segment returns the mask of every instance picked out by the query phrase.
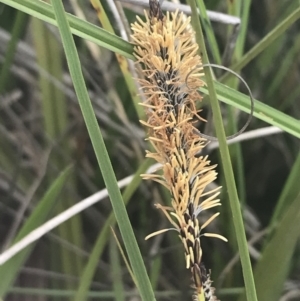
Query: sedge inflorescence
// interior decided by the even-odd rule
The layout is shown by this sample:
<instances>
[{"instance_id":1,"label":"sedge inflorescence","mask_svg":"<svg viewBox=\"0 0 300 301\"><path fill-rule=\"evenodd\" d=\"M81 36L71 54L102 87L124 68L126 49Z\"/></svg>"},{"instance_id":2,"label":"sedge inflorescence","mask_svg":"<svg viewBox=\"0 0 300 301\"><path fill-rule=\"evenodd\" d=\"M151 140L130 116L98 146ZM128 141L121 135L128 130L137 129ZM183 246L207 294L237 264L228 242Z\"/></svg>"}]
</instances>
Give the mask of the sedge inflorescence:
<instances>
[{"instance_id":1,"label":"sedge inflorescence","mask_svg":"<svg viewBox=\"0 0 300 301\"><path fill-rule=\"evenodd\" d=\"M147 238L169 230L176 230L184 246L186 262L186 267L192 271L195 287L202 290L205 281L210 284L210 279L202 263L202 251L200 241L201 236L212 236L227 240L220 235L211 233L203 233L202 231L218 214L218 212L200 226L198 216L200 212L220 205L220 200L215 198L219 195L219 188L207 192L207 186L216 179L217 174L215 170L216 165L211 165L207 156L198 156L202 149L207 145L207 140L199 135L194 123L203 120L199 115L195 104L202 99L196 90L205 84L200 78L203 73L200 56L197 54L198 46L194 41L194 33L190 25L190 19L177 11L173 13L162 14L159 4L156 0L150 0L150 13L145 13L146 21L139 18L132 26L133 33L132 38L135 45L134 52L137 62L142 64L143 72L143 78L139 80L147 100L140 104L146 108L147 121L140 122L148 128L150 141L155 151L147 151L147 157L151 157L161 164L162 173L142 175L146 179L151 179L163 185L171 192L171 206L156 205L157 208L161 209L174 228L161 230L151 234ZM217 300L212 298L206 300Z\"/></svg>"}]
</instances>

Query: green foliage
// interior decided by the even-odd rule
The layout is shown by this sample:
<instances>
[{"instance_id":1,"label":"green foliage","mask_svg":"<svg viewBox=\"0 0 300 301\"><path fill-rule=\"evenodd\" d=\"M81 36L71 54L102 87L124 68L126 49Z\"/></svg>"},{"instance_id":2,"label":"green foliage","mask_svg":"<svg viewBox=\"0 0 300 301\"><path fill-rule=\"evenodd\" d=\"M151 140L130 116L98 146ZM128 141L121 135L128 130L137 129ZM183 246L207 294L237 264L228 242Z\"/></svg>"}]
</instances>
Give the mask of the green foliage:
<instances>
[{"instance_id":1,"label":"green foliage","mask_svg":"<svg viewBox=\"0 0 300 301\"><path fill-rule=\"evenodd\" d=\"M167 203L169 196L150 181L141 181L140 174L145 172L153 161L144 159L146 146L144 130L135 116L143 114L136 106L139 96L126 59L133 59L133 45L119 37L127 25L127 10L114 21L108 2L102 3L100 15L104 18L107 31L97 25L96 13L86 1L55 1L50 4L36 0L0 0L0 59L0 246L3 251L48 219L99 190L107 188L109 197L83 212L51 234L24 249L0 267L0 296L6 300L44 296L44 300L62 300L123 299L139 295L145 300L173 300L190 300L189 275L178 256L183 256L175 234L169 233L144 242L144 235L165 227L166 220L153 207L153 203ZM213 225L220 234L227 234L232 240L229 245L202 238L205 265L212 270L212 278L217 289L217 297L223 301L243 300L254 301L257 293L258 300L277 301L290 290L283 285L289 280L296 280L300 270L299 259L299 182L300 159L299 152L300 122L298 71L300 39L297 21L300 17L299 4L294 0L288 5L282 0L274 4L269 1L205 1L197 0L190 5L198 4L202 28L197 29L198 36L203 29L204 37L200 43L202 54L207 47L209 57L203 56L203 62L225 64L242 75L251 88L256 99L253 118L249 130L270 126L279 127L284 133L277 135L267 135L227 148L224 133L232 134L246 119L250 105L249 98L237 81L226 74L206 74L207 85L199 92L207 95L214 115L206 112L211 109L204 104L202 114L215 129L220 142L220 157L210 152L210 160L223 168L219 173L219 182L224 183L222 198L224 220ZM209 21L206 9L221 11L241 18L240 34L233 40L234 27ZM137 284L135 284L120 254L109 228L117 223L115 231L127 256ZM131 174L135 175L122 194L115 179L122 179ZM199 125L213 135L209 126ZM236 252L240 255L241 261L235 259ZM148 275L155 289L153 294ZM261 237L262 229L269 233ZM72 171L65 167L74 164ZM251 263L248 254L248 244L250 248ZM62 2L69 13L64 12ZM139 114L132 113L134 107ZM57 200L59 206L53 207Z\"/></svg>"},{"instance_id":2,"label":"green foliage","mask_svg":"<svg viewBox=\"0 0 300 301\"><path fill-rule=\"evenodd\" d=\"M69 167L61 173L57 179L53 183L33 211L17 234L13 242L14 243L20 240L26 235L42 224L49 216L49 214L53 208L55 203L58 199L59 195L69 176L70 176L71 168ZM30 246L24 249L18 254L0 267L0 275L1 279L0 286L0 297L4 297L10 288L27 258L33 250L34 244L31 244Z\"/></svg>"}]
</instances>

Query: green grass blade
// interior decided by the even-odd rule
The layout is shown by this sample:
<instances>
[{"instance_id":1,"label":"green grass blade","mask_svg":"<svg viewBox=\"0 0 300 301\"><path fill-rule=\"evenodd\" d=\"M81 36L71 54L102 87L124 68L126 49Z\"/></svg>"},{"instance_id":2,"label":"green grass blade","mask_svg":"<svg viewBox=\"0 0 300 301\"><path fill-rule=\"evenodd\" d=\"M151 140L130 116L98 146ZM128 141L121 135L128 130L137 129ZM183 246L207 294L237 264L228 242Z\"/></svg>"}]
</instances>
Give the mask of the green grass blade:
<instances>
[{"instance_id":1,"label":"green grass blade","mask_svg":"<svg viewBox=\"0 0 300 301\"><path fill-rule=\"evenodd\" d=\"M235 231L240 255L247 297L249 301L256 301L257 299L255 287L247 243L241 210L236 187L233 172L231 161L225 135L220 108L218 101L216 90L215 90L213 77L210 68L206 67L204 69L206 81L210 98L210 101L213 113L213 119L215 126L217 136L219 141L222 164L228 192ZM192 11L192 19L193 17L196 33L196 38L202 53L203 63L205 64L209 63L200 22L197 16L197 8L194 0L189 1Z\"/></svg>"},{"instance_id":2,"label":"green grass blade","mask_svg":"<svg viewBox=\"0 0 300 301\"><path fill-rule=\"evenodd\" d=\"M257 290L259 300L270 301L279 300L290 266L292 256L298 239L300 235L300 229L298 221L300 220L300 194L299 194L287 211L278 225L274 235L263 251L261 259L259 260L255 269L255 279ZM240 301L245 300L243 297Z\"/></svg>"},{"instance_id":3,"label":"green grass blade","mask_svg":"<svg viewBox=\"0 0 300 301\"><path fill-rule=\"evenodd\" d=\"M240 60L241 56L243 55L244 51L245 42L248 31L249 16L250 10L251 0L245 0L242 2L238 1L232 2L228 2L227 7L228 5L228 10L227 12L232 15L236 15L240 17L241 22L239 32L234 51L233 57L233 61L237 61Z\"/></svg>"},{"instance_id":4,"label":"green grass blade","mask_svg":"<svg viewBox=\"0 0 300 301\"><path fill-rule=\"evenodd\" d=\"M286 76L290 71L293 67L294 63L294 59L298 54L300 51L300 39L296 39L294 44L289 48L287 52L282 59L282 61L276 73L272 79L271 83L265 88L267 88L267 92L266 94L268 99L277 99L276 94L284 81ZM283 104L281 102L280 105L281 108L285 107L284 103L287 101L285 100ZM273 64L273 59L272 62ZM291 94L290 92L289 95Z\"/></svg>"},{"instance_id":5,"label":"green grass blade","mask_svg":"<svg viewBox=\"0 0 300 301\"><path fill-rule=\"evenodd\" d=\"M214 64L220 64L223 62L222 61L219 49L218 44L215 37L211 23L206 11L206 7L202 1L196 0L199 8L199 11L204 30L206 34L209 46L212 54Z\"/></svg>"},{"instance_id":6,"label":"green grass blade","mask_svg":"<svg viewBox=\"0 0 300 301\"><path fill-rule=\"evenodd\" d=\"M59 139L65 134L68 129L69 116L67 100L62 90L57 88L44 74L40 74L39 79L39 83L41 103L41 108L44 130L47 136L52 141ZM64 67L63 52L60 42L49 30L48 25L34 17L31 23L32 34L36 52L37 61L40 67L48 74L59 82L63 82ZM51 265L52 269L71 275L81 275L81 271L82 265L81 258L77 256L74 258L71 251L62 246L58 248L55 246L51 256L62 258L62 262L56 265ZM67 240L78 247L81 247L82 236L80 215L75 216L58 227L57 232L61 239ZM65 156L54 152L50 158L49 164L56 167L61 171L68 163L67 157L72 157L71 148L68 139L63 139L60 143L60 152L64 152ZM65 202L60 202L57 207L55 212L59 213L72 206L75 201L73 195L70 191L76 191L75 183L74 179L69 179L69 190L64 192L63 198ZM47 177L53 176L50 170ZM74 288L71 283L69 289Z\"/></svg>"},{"instance_id":7,"label":"green grass blade","mask_svg":"<svg viewBox=\"0 0 300 301\"><path fill-rule=\"evenodd\" d=\"M14 243L18 241L45 221L50 211L53 207L58 195L61 191L65 184L67 179L70 176L71 168L69 167L65 169L53 183L27 220L26 221L14 240ZM0 267L0 297L4 297L10 288L15 278L19 272L23 264L33 249L35 244L32 244L16 255Z\"/></svg>"},{"instance_id":8,"label":"green grass blade","mask_svg":"<svg viewBox=\"0 0 300 301\"><path fill-rule=\"evenodd\" d=\"M140 293L143 300L154 300L154 294L136 241L126 210L115 176L103 139L93 109L85 84L78 56L75 45L62 3L59 1L52 1L52 3L62 40L70 72L82 112L93 146L97 159L99 165L107 188L120 230L137 282Z\"/></svg>"},{"instance_id":9,"label":"green grass blade","mask_svg":"<svg viewBox=\"0 0 300 301\"><path fill-rule=\"evenodd\" d=\"M106 245L107 239L109 238L110 228L114 226L116 221L114 213L110 214L100 232L94 245L88 261L84 269L79 286L74 299L75 301L79 301L83 300L87 296L88 292L90 286L96 269L97 263L103 252ZM131 183L126 188L123 194L123 200L125 205L129 202L130 198L139 185L142 179L140 174L144 173L150 165L151 160L147 159L141 165L137 171Z\"/></svg>"},{"instance_id":10,"label":"green grass blade","mask_svg":"<svg viewBox=\"0 0 300 301\"><path fill-rule=\"evenodd\" d=\"M161 256L158 256L153 259L151 267L150 278L152 285L153 288L156 289L159 283L159 279L160 275L162 272L162 264L163 260Z\"/></svg>"},{"instance_id":11,"label":"green grass blade","mask_svg":"<svg viewBox=\"0 0 300 301\"><path fill-rule=\"evenodd\" d=\"M281 219L286 210L291 204L291 203L297 196L300 192L299 184L300 174L300 154L299 152L297 157L287 180L275 208L274 212L272 216L270 229L272 230L275 226L277 222Z\"/></svg>"},{"instance_id":12,"label":"green grass blade","mask_svg":"<svg viewBox=\"0 0 300 301\"><path fill-rule=\"evenodd\" d=\"M123 283L122 280L122 270L120 262L120 256L117 244L114 236L111 236L110 241L109 247L110 251L110 262L112 269L112 273L113 289L115 293L115 300L118 301L123 301L125 300Z\"/></svg>"},{"instance_id":13,"label":"green grass blade","mask_svg":"<svg viewBox=\"0 0 300 301\"><path fill-rule=\"evenodd\" d=\"M27 17L23 12L19 11L18 10L17 14L11 35L11 38L7 47L6 53L4 59L3 65L0 70L0 95L2 94L5 88L9 78L10 68L13 61L18 40L24 29L24 25Z\"/></svg>"},{"instance_id":14,"label":"green grass blade","mask_svg":"<svg viewBox=\"0 0 300 301\"><path fill-rule=\"evenodd\" d=\"M289 133L298 138L300 138L300 121L296 119L257 100L255 100L254 112L254 116L261 120L262 120L271 125L277 126L286 132ZM229 87L218 82L215 83L216 90L218 94L218 99L243 111L249 114L250 110L250 100L249 96L235 90ZM208 94L208 88L202 88L200 89L204 94Z\"/></svg>"},{"instance_id":15,"label":"green grass blade","mask_svg":"<svg viewBox=\"0 0 300 301\"><path fill-rule=\"evenodd\" d=\"M239 16L241 21L238 35L231 60L231 63L235 62L240 60L243 54L244 50L244 46L247 34L248 23L251 0L245 0L242 2L237 1L233 2L228 2L228 13ZM241 144L238 143L230 146L231 159L232 158L239 196L241 204L244 205L246 201L246 190L245 175L243 154ZM228 125L227 127L231 130L227 132L231 134L238 132L238 120L236 117L236 109L230 106L227 111L228 111ZM229 87L230 86L238 91L239 82L238 78L234 77L230 81ZM230 28L229 34L232 36L234 28Z\"/></svg>"},{"instance_id":16,"label":"green grass blade","mask_svg":"<svg viewBox=\"0 0 300 301\"><path fill-rule=\"evenodd\" d=\"M289 27L297 21L300 17L300 7L294 11L285 19L279 24L270 32L258 43L250 50L246 53L243 56L237 63L229 67L233 70L238 71L240 70L244 67L264 50L269 46L279 37L283 35ZM225 78L229 75L225 75L222 79L222 82Z\"/></svg>"},{"instance_id":17,"label":"green grass blade","mask_svg":"<svg viewBox=\"0 0 300 301\"><path fill-rule=\"evenodd\" d=\"M134 56L132 54L133 50L133 46L129 43L125 41L117 36L109 33L101 28L94 25L86 21L84 21L70 14L66 14L71 28L71 32L76 35L80 37L93 42L110 50L125 56L126 58L134 59ZM57 26L52 7L48 4L42 1L30 0L0 0L0 3L3 3L33 16L51 24Z\"/></svg>"}]
</instances>

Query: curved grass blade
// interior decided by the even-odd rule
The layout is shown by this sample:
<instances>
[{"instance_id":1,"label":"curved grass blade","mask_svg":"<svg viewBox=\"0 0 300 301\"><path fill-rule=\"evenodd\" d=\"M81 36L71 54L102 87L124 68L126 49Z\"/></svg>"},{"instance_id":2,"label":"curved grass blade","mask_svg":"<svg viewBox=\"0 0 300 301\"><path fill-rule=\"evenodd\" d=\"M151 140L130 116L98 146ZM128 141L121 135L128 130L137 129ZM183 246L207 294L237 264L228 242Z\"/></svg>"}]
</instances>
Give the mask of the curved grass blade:
<instances>
[{"instance_id":1,"label":"curved grass blade","mask_svg":"<svg viewBox=\"0 0 300 301\"><path fill-rule=\"evenodd\" d=\"M62 40L67 60L68 65L80 106L97 159L100 168L102 173L105 184L109 193L112 205L120 230L130 261L133 271L134 271L140 293L143 300L155 300L153 291L135 238L120 191L117 185L117 181L107 152L104 141L97 122L84 80L77 51L75 45L62 3L55 0L52 3Z\"/></svg>"}]
</instances>

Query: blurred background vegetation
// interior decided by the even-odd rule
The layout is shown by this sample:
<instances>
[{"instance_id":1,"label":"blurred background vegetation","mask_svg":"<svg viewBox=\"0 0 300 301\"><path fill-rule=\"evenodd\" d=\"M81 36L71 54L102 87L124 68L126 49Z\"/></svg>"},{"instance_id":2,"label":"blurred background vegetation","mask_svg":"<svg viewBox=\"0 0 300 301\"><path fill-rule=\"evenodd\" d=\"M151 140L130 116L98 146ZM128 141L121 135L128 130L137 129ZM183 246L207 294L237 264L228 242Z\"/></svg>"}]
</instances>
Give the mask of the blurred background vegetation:
<instances>
[{"instance_id":1,"label":"blurred background vegetation","mask_svg":"<svg viewBox=\"0 0 300 301\"><path fill-rule=\"evenodd\" d=\"M71 81L57 28L6 5L0 0L0 247L2 252L22 236L19 231L33 230L47 220L105 187ZM299 138L284 132L273 134L267 131L264 136L257 137L229 146L241 203L256 283L260 287L260 301L275 301L300 300L300 271L299 216L300 169ZM79 289L88 288L88 300L137 300L138 294L108 224L116 225L108 217L112 211L109 199L105 198L64 223L40 239L21 259L16 256L0 269L0 296L5 300L73 300ZM135 106L139 99L135 82L130 78L137 76L123 57L80 38L75 37L86 83L115 173L118 180L134 175L141 166L145 168L154 162L144 161L145 150L148 146L143 127L138 123L143 113ZM169 225L161 213L154 208L154 203L168 203L169 197L165 190L150 181L143 181L128 199L127 210L154 289L158 300L191 300L190 273L185 269L181 243L174 233L163 234L148 241L144 240L145 235ZM275 41L269 44L242 69L241 74L251 88L255 98L295 119L300 118L300 38L299 31L300 23L296 21L283 31ZM235 26L215 22L211 23L217 44L212 44L206 31L211 62L231 67L240 62L244 54L260 43L269 32L299 9L300 1L251 1L204 1L207 9L240 17L241 23L238 34ZM218 185L223 185L221 216L210 230L228 237L229 244L203 237L202 244L206 266L211 270L218 297L222 300L243 300L243 279L222 169L219 169ZM143 7L138 4L103 1L99 16L105 29L125 38L137 13L142 14ZM100 26L96 12L87 0L65 0L64 4L66 11ZM224 122L229 136L244 124L248 115L223 104ZM59 176L71 163L72 169L51 202L45 202L45 194ZM200 129L214 136L209 105L204 101L203 114L209 122ZM266 122L253 118L247 132L269 126ZM206 150L213 163L221 166L217 148ZM234 79L226 84L247 93ZM92 267L87 265L92 254L98 258ZM263 292L271 289L275 292L264 297ZM24 230L24 226L29 219L31 224ZM116 235L120 238L119 231L115 226ZM84 277L89 269L91 277Z\"/></svg>"}]
</instances>

